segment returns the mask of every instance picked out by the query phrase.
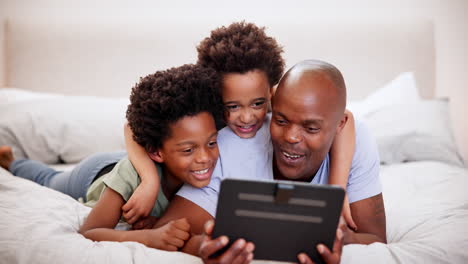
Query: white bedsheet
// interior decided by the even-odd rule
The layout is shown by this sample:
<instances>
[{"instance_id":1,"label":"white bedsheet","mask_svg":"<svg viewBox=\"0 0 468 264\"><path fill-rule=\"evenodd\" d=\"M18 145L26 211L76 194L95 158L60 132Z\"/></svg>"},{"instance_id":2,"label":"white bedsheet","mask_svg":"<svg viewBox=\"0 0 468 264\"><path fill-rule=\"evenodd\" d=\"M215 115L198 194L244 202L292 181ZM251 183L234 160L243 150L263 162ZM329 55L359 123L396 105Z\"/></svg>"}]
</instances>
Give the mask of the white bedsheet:
<instances>
[{"instance_id":1,"label":"white bedsheet","mask_svg":"<svg viewBox=\"0 0 468 264\"><path fill-rule=\"evenodd\" d=\"M436 162L413 162L382 167L382 179L387 218L387 233L388 245L377 243L370 245L349 245L344 248L342 263L468 263L468 172L464 169ZM77 230L90 210L66 195L13 176L0 168L0 210L1 214L0 229L0 263L151 263L200 263L199 259L182 253L162 251L148 248L139 243L93 242L78 234Z\"/></svg>"}]
</instances>

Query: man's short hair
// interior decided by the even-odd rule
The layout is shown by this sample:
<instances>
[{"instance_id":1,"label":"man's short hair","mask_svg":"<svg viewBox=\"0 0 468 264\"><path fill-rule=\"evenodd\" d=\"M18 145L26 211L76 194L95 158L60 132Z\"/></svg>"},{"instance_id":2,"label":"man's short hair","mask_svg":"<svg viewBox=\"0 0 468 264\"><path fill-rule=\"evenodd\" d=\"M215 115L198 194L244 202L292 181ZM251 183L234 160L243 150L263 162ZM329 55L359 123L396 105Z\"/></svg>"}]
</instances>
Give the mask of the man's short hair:
<instances>
[{"instance_id":1,"label":"man's short hair","mask_svg":"<svg viewBox=\"0 0 468 264\"><path fill-rule=\"evenodd\" d=\"M284 61L281 55L284 50L278 44L275 39L266 35L264 27L260 28L252 23L243 22L235 22L227 27L221 27L211 31L211 35L203 40L197 48L198 54L198 63L204 66L213 68L218 72L222 74L229 73L238 73L242 74L254 70L260 70L266 73L270 85L272 86L278 83L284 71Z\"/></svg>"},{"instance_id":2,"label":"man's short hair","mask_svg":"<svg viewBox=\"0 0 468 264\"><path fill-rule=\"evenodd\" d=\"M160 148L165 140L170 136L170 131L169 126L182 118L188 116L193 116L202 112L208 112L212 114L216 122L222 121L223 106L220 91L220 81L219 76L214 70L197 65L189 64L154 73L140 79L140 82L133 87L130 98L130 104L127 109L126 116L130 127L133 133L134 140L149 152L153 152Z\"/></svg>"}]
</instances>

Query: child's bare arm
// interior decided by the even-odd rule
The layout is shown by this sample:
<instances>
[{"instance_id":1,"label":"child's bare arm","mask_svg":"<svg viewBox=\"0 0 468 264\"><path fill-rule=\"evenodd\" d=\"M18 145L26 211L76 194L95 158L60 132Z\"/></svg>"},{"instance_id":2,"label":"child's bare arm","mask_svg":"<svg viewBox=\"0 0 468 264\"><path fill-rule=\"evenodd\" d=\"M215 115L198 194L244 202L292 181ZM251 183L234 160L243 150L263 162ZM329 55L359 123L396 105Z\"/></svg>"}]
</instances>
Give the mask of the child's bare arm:
<instances>
[{"instance_id":1,"label":"child's bare arm","mask_svg":"<svg viewBox=\"0 0 468 264\"><path fill-rule=\"evenodd\" d=\"M131 224L135 223L139 218L148 216L154 206L160 187L160 180L156 167L143 147L133 140L133 134L127 122L124 127L125 142L129 159L141 178L141 183L137 188L128 201L122 208L124 218Z\"/></svg>"},{"instance_id":2,"label":"child's bare arm","mask_svg":"<svg viewBox=\"0 0 468 264\"><path fill-rule=\"evenodd\" d=\"M341 132L337 134L333 142L331 150L330 170L329 183L332 184L338 185L346 190L350 170L355 149L355 122L352 113L346 110L345 114L348 116L347 121ZM349 203L346 195L343 206L343 214L346 221L354 230L356 226L352 218Z\"/></svg>"},{"instance_id":3,"label":"child's bare arm","mask_svg":"<svg viewBox=\"0 0 468 264\"><path fill-rule=\"evenodd\" d=\"M172 221L157 229L150 229L129 231L115 230L114 228L117 224L121 215L121 207L124 203L124 200L120 194L109 188L106 189L97 203L86 219L85 223L81 227L79 231L85 237L94 241L115 241L119 242L126 241L133 241L142 243L149 247L174 251L183 246L189 237L189 231L190 227L186 219L181 219Z\"/></svg>"}]
</instances>

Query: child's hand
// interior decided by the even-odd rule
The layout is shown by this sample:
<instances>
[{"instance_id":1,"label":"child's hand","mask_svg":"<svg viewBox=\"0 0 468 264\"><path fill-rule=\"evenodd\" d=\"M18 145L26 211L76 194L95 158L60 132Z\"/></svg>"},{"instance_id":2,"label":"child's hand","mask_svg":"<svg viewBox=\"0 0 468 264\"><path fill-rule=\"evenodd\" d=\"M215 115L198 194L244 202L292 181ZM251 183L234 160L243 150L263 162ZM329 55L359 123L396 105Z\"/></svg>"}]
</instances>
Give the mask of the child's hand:
<instances>
[{"instance_id":1,"label":"child's hand","mask_svg":"<svg viewBox=\"0 0 468 264\"><path fill-rule=\"evenodd\" d=\"M185 242L190 236L189 232L190 226L187 220L185 218L171 221L163 226L155 229L148 230L148 235L147 239L148 243L145 244L150 247L165 250L172 251L176 251L180 248L184 246Z\"/></svg>"},{"instance_id":2,"label":"child's hand","mask_svg":"<svg viewBox=\"0 0 468 264\"><path fill-rule=\"evenodd\" d=\"M134 230L147 229L151 229L157 221L159 219L153 216L146 216L148 217L143 217L141 218L132 225L132 229Z\"/></svg>"},{"instance_id":3,"label":"child's hand","mask_svg":"<svg viewBox=\"0 0 468 264\"><path fill-rule=\"evenodd\" d=\"M149 215L153 207L154 207L157 196L158 186L154 186L151 184L142 182L136 189L130 198L127 203L122 206L123 216L126 221L130 224L134 224L140 217L145 217Z\"/></svg>"},{"instance_id":4,"label":"child's hand","mask_svg":"<svg viewBox=\"0 0 468 264\"><path fill-rule=\"evenodd\" d=\"M357 226L354 221L351 214L351 211L347 195L345 194L344 202L342 210L342 213L343 217L347 224L349 226L355 231L357 231Z\"/></svg>"}]
</instances>

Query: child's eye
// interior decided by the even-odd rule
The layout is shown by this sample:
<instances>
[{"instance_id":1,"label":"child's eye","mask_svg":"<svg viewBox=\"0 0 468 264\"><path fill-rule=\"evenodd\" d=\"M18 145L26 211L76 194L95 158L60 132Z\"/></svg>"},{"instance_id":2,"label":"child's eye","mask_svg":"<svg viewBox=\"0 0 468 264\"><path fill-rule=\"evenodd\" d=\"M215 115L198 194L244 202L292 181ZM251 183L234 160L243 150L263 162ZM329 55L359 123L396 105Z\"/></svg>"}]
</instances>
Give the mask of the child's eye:
<instances>
[{"instance_id":1,"label":"child's eye","mask_svg":"<svg viewBox=\"0 0 468 264\"><path fill-rule=\"evenodd\" d=\"M209 142L208 145L209 147L213 147L217 145L217 142L215 141L211 141L213 142Z\"/></svg>"},{"instance_id":2,"label":"child's eye","mask_svg":"<svg viewBox=\"0 0 468 264\"><path fill-rule=\"evenodd\" d=\"M254 103L253 102L253 107L258 107L256 108L263 106L265 103L265 101L258 101Z\"/></svg>"},{"instance_id":3,"label":"child's eye","mask_svg":"<svg viewBox=\"0 0 468 264\"><path fill-rule=\"evenodd\" d=\"M192 153L193 151L193 149L191 148L187 148L189 149L183 149L182 152L185 153Z\"/></svg>"},{"instance_id":4,"label":"child's eye","mask_svg":"<svg viewBox=\"0 0 468 264\"><path fill-rule=\"evenodd\" d=\"M237 105L227 105L225 106L228 110L229 111L234 111L239 109L239 106Z\"/></svg>"}]
</instances>

